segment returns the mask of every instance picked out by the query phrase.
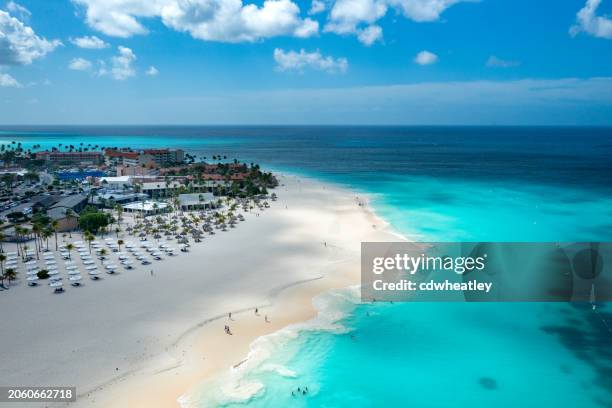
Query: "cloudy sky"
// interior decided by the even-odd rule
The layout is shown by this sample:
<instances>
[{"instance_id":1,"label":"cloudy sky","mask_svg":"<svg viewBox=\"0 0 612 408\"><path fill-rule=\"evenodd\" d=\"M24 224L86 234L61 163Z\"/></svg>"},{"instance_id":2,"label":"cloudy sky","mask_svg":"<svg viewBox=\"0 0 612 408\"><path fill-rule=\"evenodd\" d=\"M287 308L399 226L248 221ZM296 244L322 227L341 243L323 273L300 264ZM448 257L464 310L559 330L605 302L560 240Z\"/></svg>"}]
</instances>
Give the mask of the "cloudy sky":
<instances>
[{"instance_id":1,"label":"cloudy sky","mask_svg":"<svg viewBox=\"0 0 612 408\"><path fill-rule=\"evenodd\" d=\"M0 124L467 124L612 125L612 0L301 0L38 0L0 1Z\"/></svg>"}]
</instances>

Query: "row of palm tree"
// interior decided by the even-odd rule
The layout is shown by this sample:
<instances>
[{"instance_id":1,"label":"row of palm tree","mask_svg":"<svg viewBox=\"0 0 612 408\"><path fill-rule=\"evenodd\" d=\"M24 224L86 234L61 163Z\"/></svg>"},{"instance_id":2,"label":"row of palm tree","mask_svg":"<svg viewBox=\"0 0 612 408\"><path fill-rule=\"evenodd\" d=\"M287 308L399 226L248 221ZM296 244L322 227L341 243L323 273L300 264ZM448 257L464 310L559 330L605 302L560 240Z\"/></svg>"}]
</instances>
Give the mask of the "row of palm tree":
<instances>
[{"instance_id":1,"label":"row of palm tree","mask_svg":"<svg viewBox=\"0 0 612 408\"><path fill-rule=\"evenodd\" d=\"M6 268L5 270L4 264L7 259L7 257L4 253L0 253L0 286L4 289L8 289L12 280L16 279L17 275L17 272L15 268ZM8 280L8 288L5 284L5 280Z\"/></svg>"}]
</instances>

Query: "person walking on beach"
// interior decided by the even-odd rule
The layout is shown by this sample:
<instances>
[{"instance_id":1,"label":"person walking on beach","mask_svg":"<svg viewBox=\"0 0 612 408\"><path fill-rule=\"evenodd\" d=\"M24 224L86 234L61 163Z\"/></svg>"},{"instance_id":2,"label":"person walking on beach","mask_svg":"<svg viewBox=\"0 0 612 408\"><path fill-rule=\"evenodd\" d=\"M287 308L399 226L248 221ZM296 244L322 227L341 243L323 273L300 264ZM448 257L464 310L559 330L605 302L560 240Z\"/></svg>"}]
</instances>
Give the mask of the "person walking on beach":
<instances>
[{"instance_id":1,"label":"person walking on beach","mask_svg":"<svg viewBox=\"0 0 612 408\"><path fill-rule=\"evenodd\" d=\"M255 313L254 311L255 315L258 315L258 308L255 308Z\"/></svg>"},{"instance_id":2,"label":"person walking on beach","mask_svg":"<svg viewBox=\"0 0 612 408\"><path fill-rule=\"evenodd\" d=\"M154 273L152 269L151 268L150 273L151 277L155 276L154 275Z\"/></svg>"},{"instance_id":3,"label":"person walking on beach","mask_svg":"<svg viewBox=\"0 0 612 408\"><path fill-rule=\"evenodd\" d=\"M230 311L228 316L229 320L232 320L232 314Z\"/></svg>"},{"instance_id":4,"label":"person walking on beach","mask_svg":"<svg viewBox=\"0 0 612 408\"><path fill-rule=\"evenodd\" d=\"M269 322L268 317L269 316L265 315L265 321L266 323L270 323L270 320Z\"/></svg>"}]
</instances>

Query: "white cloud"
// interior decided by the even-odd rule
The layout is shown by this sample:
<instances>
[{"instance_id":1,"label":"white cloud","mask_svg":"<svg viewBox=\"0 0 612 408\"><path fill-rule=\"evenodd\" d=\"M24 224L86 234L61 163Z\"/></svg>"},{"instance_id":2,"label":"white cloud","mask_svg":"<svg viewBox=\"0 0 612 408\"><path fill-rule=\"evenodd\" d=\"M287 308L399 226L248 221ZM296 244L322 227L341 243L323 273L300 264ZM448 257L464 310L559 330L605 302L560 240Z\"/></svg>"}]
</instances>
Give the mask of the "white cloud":
<instances>
[{"instance_id":1,"label":"white cloud","mask_svg":"<svg viewBox=\"0 0 612 408\"><path fill-rule=\"evenodd\" d=\"M374 23L386 15L389 9L393 9L402 14L409 19L418 22L426 22L437 21L445 10L455 4L465 0L336 0L329 15L329 20L325 27L325 31L340 34L356 34L360 38L372 39L372 27L377 27L376 31L381 31L376 39L382 38L382 29L378 26L373 26ZM364 25L368 27L364 29Z\"/></svg>"},{"instance_id":2,"label":"white cloud","mask_svg":"<svg viewBox=\"0 0 612 408\"><path fill-rule=\"evenodd\" d=\"M414 61L414 62L418 64L423 66L426 65L430 65L436 63L438 60L438 56L430 51L424 50L416 54Z\"/></svg>"},{"instance_id":3,"label":"white cloud","mask_svg":"<svg viewBox=\"0 0 612 408\"><path fill-rule=\"evenodd\" d=\"M14 87L19 88L23 86L14 78L11 75L3 73L0 72L0 87Z\"/></svg>"},{"instance_id":4,"label":"white cloud","mask_svg":"<svg viewBox=\"0 0 612 408\"><path fill-rule=\"evenodd\" d=\"M91 70L92 66L92 63L88 60L81 58L73 58L70 62L68 66L71 70L83 71L87 71Z\"/></svg>"},{"instance_id":5,"label":"white cloud","mask_svg":"<svg viewBox=\"0 0 612 408\"><path fill-rule=\"evenodd\" d=\"M145 34L149 31L138 21L138 18L147 18L160 17L163 6L171 1L167 0L71 0L76 4L85 7L86 11L85 16L87 24L93 28L101 32L110 36L126 38L138 34Z\"/></svg>"},{"instance_id":6,"label":"white cloud","mask_svg":"<svg viewBox=\"0 0 612 408\"><path fill-rule=\"evenodd\" d=\"M368 46L372 45L375 42L382 39L382 28L377 25L370 25L358 33L358 38L360 42Z\"/></svg>"},{"instance_id":7,"label":"white cloud","mask_svg":"<svg viewBox=\"0 0 612 408\"><path fill-rule=\"evenodd\" d=\"M82 36L84 37L72 38L71 41L73 44L80 48L91 49L101 49L108 48L109 44L104 41L96 36Z\"/></svg>"},{"instance_id":8,"label":"white cloud","mask_svg":"<svg viewBox=\"0 0 612 408\"><path fill-rule=\"evenodd\" d=\"M308 13L311 15L317 14L322 12L326 10L327 7L325 2L321 0L312 0L310 9Z\"/></svg>"},{"instance_id":9,"label":"white cloud","mask_svg":"<svg viewBox=\"0 0 612 408\"><path fill-rule=\"evenodd\" d=\"M133 66L134 61L137 59L136 56L130 48L118 46L118 54L111 58L110 68L105 62L101 62L101 66L98 72L98 75L103 76L109 76L117 80L125 80L136 75L136 72Z\"/></svg>"},{"instance_id":10,"label":"white cloud","mask_svg":"<svg viewBox=\"0 0 612 408\"><path fill-rule=\"evenodd\" d=\"M146 71L145 73L147 76L151 76L153 77L158 75L159 74L159 70L155 67L154 66L150 66Z\"/></svg>"},{"instance_id":11,"label":"white cloud","mask_svg":"<svg viewBox=\"0 0 612 408\"><path fill-rule=\"evenodd\" d=\"M31 27L25 25L21 21L4 11L0 10L0 65L27 65L51 52L62 43L58 40L48 40L43 37L38 37Z\"/></svg>"},{"instance_id":12,"label":"white cloud","mask_svg":"<svg viewBox=\"0 0 612 408\"><path fill-rule=\"evenodd\" d=\"M260 8L254 4L243 5L242 0L179 0L163 8L162 17L164 24L176 30L189 32L194 38L204 40L234 42L250 42L272 37L286 35L301 37L308 37L314 35L318 32L318 22L308 18L301 20L299 7L289 0L265 0Z\"/></svg>"},{"instance_id":13,"label":"white cloud","mask_svg":"<svg viewBox=\"0 0 612 408\"><path fill-rule=\"evenodd\" d=\"M612 19L604 16L600 16L596 15L597 9L601 3L601 0L587 0L585 6L580 10L578 12L576 16L576 25L570 26L570 34L574 36L581 32L584 32L593 36L608 39L612 39Z\"/></svg>"},{"instance_id":14,"label":"white cloud","mask_svg":"<svg viewBox=\"0 0 612 408\"><path fill-rule=\"evenodd\" d=\"M187 32L197 39L213 41L236 42L253 41L283 35L301 37L308 37L318 33L318 22L309 18L301 19L299 7L290 0L265 0L260 6L256 4L243 4L242 0L72 0L86 8L86 21L93 28L111 36L128 37L139 34L145 34L149 31L139 21L144 18L161 18L163 23L168 27L181 32Z\"/></svg>"},{"instance_id":15,"label":"white cloud","mask_svg":"<svg viewBox=\"0 0 612 408\"><path fill-rule=\"evenodd\" d=\"M23 21L28 21L31 16L31 12L26 8L19 4L13 1L9 1L6 5L6 10L10 12L12 15L16 16Z\"/></svg>"},{"instance_id":16,"label":"white cloud","mask_svg":"<svg viewBox=\"0 0 612 408\"><path fill-rule=\"evenodd\" d=\"M277 48L274 51L274 59L277 65L277 70L282 71L294 71L303 72L305 68L309 68L330 73L344 73L348 68L348 62L346 58L334 58L330 56L323 56L319 50L309 53L302 49L298 52L292 50L287 51Z\"/></svg>"},{"instance_id":17,"label":"white cloud","mask_svg":"<svg viewBox=\"0 0 612 408\"><path fill-rule=\"evenodd\" d=\"M516 67L520 65L520 61L504 60L496 56L492 55L487 59L486 65L487 67L498 68L507 68Z\"/></svg>"}]
</instances>

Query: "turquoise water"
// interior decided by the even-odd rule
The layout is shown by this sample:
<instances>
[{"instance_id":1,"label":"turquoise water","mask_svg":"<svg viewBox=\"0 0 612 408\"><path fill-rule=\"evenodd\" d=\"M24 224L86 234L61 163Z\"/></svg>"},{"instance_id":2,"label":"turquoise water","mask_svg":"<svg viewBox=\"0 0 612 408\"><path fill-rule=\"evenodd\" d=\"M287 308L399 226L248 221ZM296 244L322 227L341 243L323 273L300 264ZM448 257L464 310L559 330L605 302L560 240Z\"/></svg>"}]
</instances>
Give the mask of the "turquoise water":
<instances>
[{"instance_id":1,"label":"turquoise water","mask_svg":"<svg viewBox=\"0 0 612 408\"><path fill-rule=\"evenodd\" d=\"M456 406L599 407L612 405L612 312L608 304L595 311L583 305L555 304L358 304L357 292L350 290L326 294L316 300L321 315L313 321L297 325L256 341L247 364L206 385L190 401L194 406L263 407L309 406L316 407L361 407L394 406L441 407ZM0 139L31 144L77 143L139 147L172 145L185 148L201 157L221 154L335 182L372 195L375 210L399 232L421 240L562 241L612 241L612 131L607 128L373 128L349 127L311 128L295 127L107 128L3 129ZM297 388L309 387L307 395L297 395Z\"/></svg>"}]
</instances>

